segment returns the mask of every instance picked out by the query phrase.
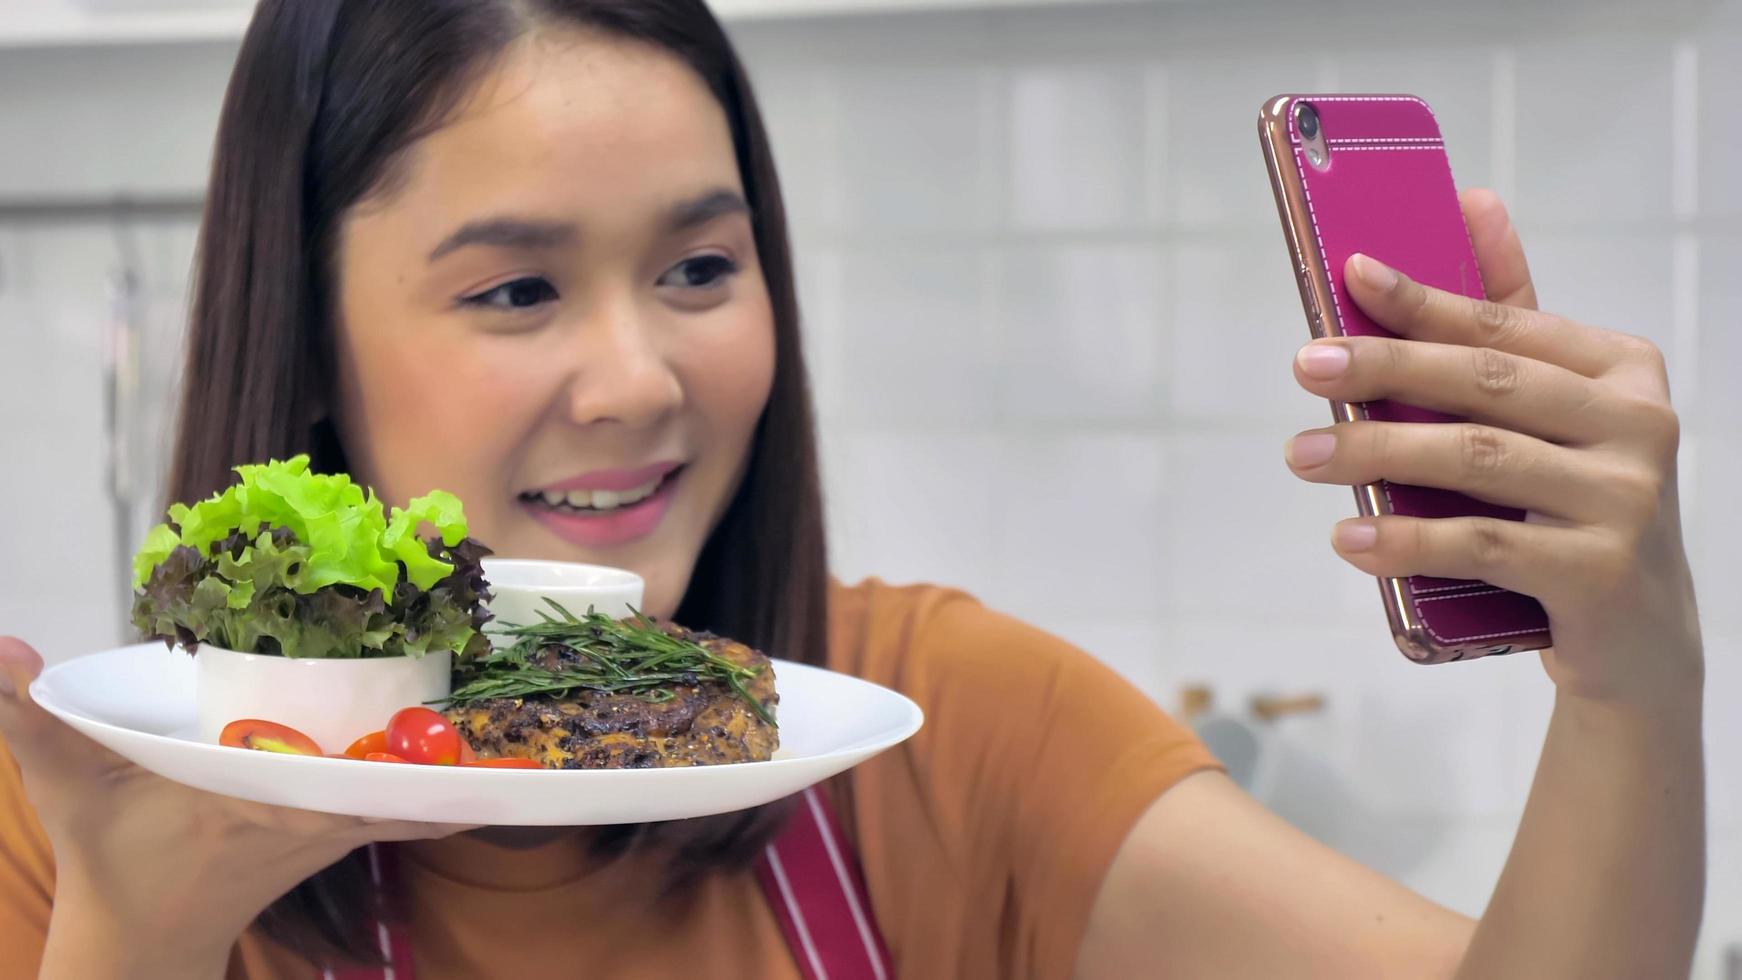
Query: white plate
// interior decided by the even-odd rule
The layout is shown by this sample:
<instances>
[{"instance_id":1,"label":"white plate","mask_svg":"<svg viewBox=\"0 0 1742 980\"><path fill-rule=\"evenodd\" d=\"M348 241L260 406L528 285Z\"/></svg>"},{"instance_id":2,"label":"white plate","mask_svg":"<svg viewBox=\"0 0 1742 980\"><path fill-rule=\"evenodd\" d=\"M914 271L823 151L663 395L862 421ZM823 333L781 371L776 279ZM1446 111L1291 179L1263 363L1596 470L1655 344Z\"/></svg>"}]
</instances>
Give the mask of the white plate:
<instances>
[{"instance_id":1,"label":"white plate","mask_svg":"<svg viewBox=\"0 0 1742 980\"><path fill-rule=\"evenodd\" d=\"M857 678L790 662L776 661L781 747L772 761L716 766L643 770L517 771L373 763L287 755L210 745L197 741L194 658L155 642L89 655L48 668L30 687L39 704L91 738L150 771L199 789L264 803L357 816L460 824L573 826L663 821L729 812L775 801L841 772L910 737L922 725L922 711L904 696Z\"/></svg>"}]
</instances>

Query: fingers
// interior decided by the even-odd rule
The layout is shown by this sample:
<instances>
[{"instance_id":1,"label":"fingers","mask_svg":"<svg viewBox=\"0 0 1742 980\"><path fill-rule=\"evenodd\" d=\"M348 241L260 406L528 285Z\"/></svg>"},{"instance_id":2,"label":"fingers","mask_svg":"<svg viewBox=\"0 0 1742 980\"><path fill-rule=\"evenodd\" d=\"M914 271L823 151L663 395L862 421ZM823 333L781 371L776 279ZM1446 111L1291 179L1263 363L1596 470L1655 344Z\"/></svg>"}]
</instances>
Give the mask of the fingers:
<instances>
[{"instance_id":1,"label":"fingers","mask_svg":"<svg viewBox=\"0 0 1742 980\"><path fill-rule=\"evenodd\" d=\"M199 791L192 791L211 804L225 809L232 819L255 828L275 840L296 839L303 841L309 849L322 853L343 852L375 842L390 842L442 838L478 828L474 826L351 816L255 802Z\"/></svg>"},{"instance_id":2,"label":"fingers","mask_svg":"<svg viewBox=\"0 0 1742 980\"><path fill-rule=\"evenodd\" d=\"M38 706L31 698L28 688L43 668L43 660L33 648L17 638L0 637L0 726L0 735L17 761L39 779L70 773L83 773L95 766L105 771L124 763Z\"/></svg>"},{"instance_id":3,"label":"fingers","mask_svg":"<svg viewBox=\"0 0 1742 980\"><path fill-rule=\"evenodd\" d=\"M1405 338L1472 347L1486 347L1545 362L1594 378L1624 365L1637 354L1638 339L1580 324L1561 317L1487 300L1476 300L1422 285L1368 256L1356 254L1348 263L1346 282L1351 296L1374 321Z\"/></svg>"},{"instance_id":4,"label":"fingers","mask_svg":"<svg viewBox=\"0 0 1742 980\"><path fill-rule=\"evenodd\" d=\"M1519 431L1558 443L1592 443L1601 441L1626 423L1619 408L1606 397L1598 382L1554 365L1484 347L1468 347L1375 337L1351 337L1314 341L1297 354L1294 367L1297 380L1309 392L1335 401L1354 403L1388 399L1419 407L1443 411Z\"/></svg>"},{"instance_id":5,"label":"fingers","mask_svg":"<svg viewBox=\"0 0 1742 980\"><path fill-rule=\"evenodd\" d=\"M1471 189L1460 193L1459 198L1475 252L1488 299L1498 303L1534 310L1538 308L1537 297L1521 241L1499 196L1487 189Z\"/></svg>"},{"instance_id":6,"label":"fingers","mask_svg":"<svg viewBox=\"0 0 1742 980\"><path fill-rule=\"evenodd\" d=\"M43 668L44 663L40 655L29 645L14 637L0 637L0 697L8 697L27 688Z\"/></svg>"},{"instance_id":7,"label":"fingers","mask_svg":"<svg viewBox=\"0 0 1742 980\"><path fill-rule=\"evenodd\" d=\"M1381 481L1453 490L1493 503L1586 523L1607 522L1624 505L1617 495L1633 483L1610 465L1611 457L1557 446L1507 430L1474 423L1439 424L1358 422L1302 433L1291 441L1286 452L1290 468L1301 478L1318 483L1362 485Z\"/></svg>"},{"instance_id":8,"label":"fingers","mask_svg":"<svg viewBox=\"0 0 1742 980\"><path fill-rule=\"evenodd\" d=\"M1607 578L1625 570L1629 560L1622 550L1604 543L1604 537L1585 529L1553 526L1541 523L1470 517L1429 519L1389 516L1348 520L1335 527L1332 544L1343 558L1366 573L1382 577L1426 576L1479 581L1538 598L1546 604L1563 603L1586 593L1612 594Z\"/></svg>"}]
</instances>

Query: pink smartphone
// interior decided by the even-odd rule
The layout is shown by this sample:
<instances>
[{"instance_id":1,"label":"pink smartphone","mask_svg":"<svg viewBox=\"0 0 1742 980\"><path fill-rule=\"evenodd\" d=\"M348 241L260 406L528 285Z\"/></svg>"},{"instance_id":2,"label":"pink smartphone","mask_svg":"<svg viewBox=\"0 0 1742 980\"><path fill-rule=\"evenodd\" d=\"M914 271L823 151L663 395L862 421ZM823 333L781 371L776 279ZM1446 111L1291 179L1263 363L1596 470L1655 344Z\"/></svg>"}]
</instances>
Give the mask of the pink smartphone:
<instances>
[{"instance_id":1,"label":"pink smartphone","mask_svg":"<svg viewBox=\"0 0 1742 980\"><path fill-rule=\"evenodd\" d=\"M1258 130L1306 316L1314 337L1394 335L1367 318L1352 302L1343 282L1346 262L1356 251L1371 255L1427 285L1481 299L1485 293L1437 122L1426 102L1413 96L1329 94L1276 96L1261 108ZM1547 614L1534 599L1480 582L1419 577L1379 580L1393 636L1404 655L1418 663L1441 663L1543 648L1551 644ZM1522 521L1525 514L1448 491L1383 482L1355 488L1359 509L1366 516L1393 514L1423 517L1486 516ZM1336 419L1432 423L1456 421L1453 417L1396 402L1332 405Z\"/></svg>"}]
</instances>

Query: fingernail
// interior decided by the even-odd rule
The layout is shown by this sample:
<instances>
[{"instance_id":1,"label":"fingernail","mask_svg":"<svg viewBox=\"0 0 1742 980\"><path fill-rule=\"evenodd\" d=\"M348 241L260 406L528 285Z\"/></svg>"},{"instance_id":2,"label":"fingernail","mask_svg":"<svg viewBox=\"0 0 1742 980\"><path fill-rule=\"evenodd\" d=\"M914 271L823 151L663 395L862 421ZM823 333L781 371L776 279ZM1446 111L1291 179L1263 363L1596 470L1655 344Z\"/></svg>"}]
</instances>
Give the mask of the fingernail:
<instances>
[{"instance_id":1,"label":"fingernail","mask_svg":"<svg viewBox=\"0 0 1742 980\"><path fill-rule=\"evenodd\" d=\"M1303 373L1312 378L1319 380L1330 380L1340 376L1347 370L1351 360L1349 352L1343 345L1334 343L1314 343L1302 348L1297 355L1297 360Z\"/></svg>"},{"instance_id":2,"label":"fingernail","mask_svg":"<svg viewBox=\"0 0 1742 980\"><path fill-rule=\"evenodd\" d=\"M1290 464L1297 468L1309 468L1321 465L1330 459L1335 449L1336 436L1326 433L1313 433L1296 436L1290 442L1287 448L1287 457Z\"/></svg>"},{"instance_id":3,"label":"fingernail","mask_svg":"<svg viewBox=\"0 0 1742 980\"><path fill-rule=\"evenodd\" d=\"M1356 254L1353 259L1357 276L1372 289L1382 292L1388 292L1397 285L1399 277L1396 272L1384 264L1364 254Z\"/></svg>"},{"instance_id":4,"label":"fingernail","mask_svg":"<svg viewBox=\"0 0 1742 980\"><path fill-rule=\"evenodd\" d=\"M1333 540L1337 550L1345 552L1363 552L1369 550L1375 545L1378 533L1375 525L1360 521L1352 521L1339 524L1334 529Z\"/></svg>"}]
</instances>

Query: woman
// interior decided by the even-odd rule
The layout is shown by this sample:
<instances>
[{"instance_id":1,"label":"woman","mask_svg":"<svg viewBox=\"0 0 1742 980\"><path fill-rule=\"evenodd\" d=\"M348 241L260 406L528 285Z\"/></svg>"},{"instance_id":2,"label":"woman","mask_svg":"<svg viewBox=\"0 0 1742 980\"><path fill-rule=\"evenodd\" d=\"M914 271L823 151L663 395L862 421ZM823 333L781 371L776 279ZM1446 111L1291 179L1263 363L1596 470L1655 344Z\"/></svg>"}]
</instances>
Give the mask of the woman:
<instances>
[{"instance_id":1,"label":"woman","mask_svg":"<svg viewBox=\"0 0 1742 980\"><path fill-rule=\"evenodd\" d=\"M766 140L741 69L701 0L266 0L245 39L223 112L200 256L185 402L170 495L197 498L227 483L230 465L309 450L321 467L349 470L393 502L435 485L464 498L476 535L503 554L608 562L645 575L649 611L905 690L928 710L928 727L909 744L850 773L819 797L843 825L870 894L861 936L880 936L903 977L1394 976L1662 977L1686 972L1700 914L1703 858L1699 637L1675 502L1676 425L1660 356L1646 342L1537 314L1524 254L1493 196L1468 194L1466 212L1494 302L1481 305L1421 287L1368 260L1351 264L1354 296L1375 319L1417 342L1316 341L1295 362L1296 380L1316 395L1348 401L1394 397L1471 416L1471 426L1341 425L1293 440L1288 463L1305 480L1351 484L1383 478L1460 489L1544 515L1527 525L1387 518L1339 524L1334 546L1365 573L1483 578L1542 599L1560 645L1542 659L1559 691L1536 785L1511 858L1485 916L1470 922L1322 848L1240 795L1191 736L1083 653L942 589L828 584L815 451L781 204ZM35 708L24 691L41 662L21 640L0 641L0 732L19 766L0 765L0 944L10 976L298 978L384 960L424 976L816 976L809 941L791 946L748 865L788 825L786 807L656 827L538 831L379 823L252 805L193 791L126 765ZM396 888L377 889L362 845L393 840L400 870ZM558 491L610 483L646 500L570 499ZM369 923L377 907L393 922L389 943Z\"/></svg>"}]
</instances>

